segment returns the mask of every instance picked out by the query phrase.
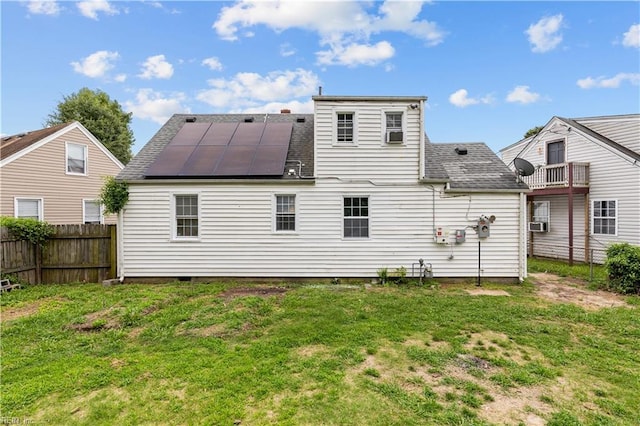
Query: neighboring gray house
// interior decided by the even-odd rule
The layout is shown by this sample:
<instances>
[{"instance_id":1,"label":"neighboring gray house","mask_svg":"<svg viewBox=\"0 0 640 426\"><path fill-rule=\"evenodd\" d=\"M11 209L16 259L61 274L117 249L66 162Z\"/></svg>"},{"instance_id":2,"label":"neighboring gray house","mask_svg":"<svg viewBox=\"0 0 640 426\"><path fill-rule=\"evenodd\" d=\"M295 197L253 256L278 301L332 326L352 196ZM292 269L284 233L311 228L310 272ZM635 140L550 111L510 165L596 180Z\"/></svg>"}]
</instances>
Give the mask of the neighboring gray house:
<instances>
[{"instance_id":1,"label":"neighboring gray house","mask_svg":"<svg viewBox=\"0 0 640 426\"><path fill-rule=\"evenodd\" d=\"M426 97L313 96L315 113L174 115L118 176L129 183L129 201L120 216L119 272L122 279L148 277L375 278L379 268L406 268L409 276L419 276L421 258L435 277L486 277L523 279L526 275L525 228L525 193L527 189L485 144L432 144L425 138L424 119Z\"/></svg>"},{"instance_id":2,"label":"neighboring gray house","mask_svg":"<svg viewBox=\"0 0 640 426\"><path fill-rule=\"evenodd\" d=\"M582 261L588 261L592 252L595 261L600 262L604 260L606 247L613 243L626 242L640 246L640 114L621 115L567 119L553 116L538 135L520 141L501 150L502 160L512 168L515 157L525 159L535 167L533 175L523 178L533 191L528 196L529 248L530 255Z\"/></svg>"}]
</instances>

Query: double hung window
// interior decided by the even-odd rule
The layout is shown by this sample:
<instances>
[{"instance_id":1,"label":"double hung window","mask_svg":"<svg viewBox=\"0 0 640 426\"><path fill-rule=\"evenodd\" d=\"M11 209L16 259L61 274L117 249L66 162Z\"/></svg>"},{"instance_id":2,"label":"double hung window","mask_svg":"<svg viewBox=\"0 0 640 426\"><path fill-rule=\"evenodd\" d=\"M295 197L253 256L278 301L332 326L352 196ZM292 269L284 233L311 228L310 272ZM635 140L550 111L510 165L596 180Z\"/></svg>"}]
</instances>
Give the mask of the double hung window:
<instances>
[{"instance_id":1,"label":"double hung window","mask_svg":"<svg viewBox=\"0 0 640 426\"><path fill-rule=\"evenodd\" d=\"M616 200L592 200L592 230L593 234L612 235L617 235L617 213L618 209Z\"/></svg>"},{"instance_id":2,"label":"double hung window","mask_svg":"<svg viewBox=\"0 0 640 426\"><path fill-rule=\"evenodd\" d=\"M369 201L368 197L344 197L343 202L343 234L344 238L369 238Z\"/></svg>"},{"instance_id":3,"label":"double hung window","mask_svg":"<svg viewBox=\"0 0 640 426\"><path fill-rule=\"evenodd\" d=\"M188 239L199 238L199 216L198 195L193 194L175 195L175 237L179 239L186 238Z\"/></svg>"},{"instance_id":4,"label":"double hung window","mask_svg":"<svg viewBox=\"0 0 640 426\"><path fill-rule=\"evenodd\" d=\"M279 232L282 231L296 231L296 212L295 195L276 195L275 230Z\"/></svg>"},{"instance_id":5,"label":"double hung window","mask_svg":"<svg viewBox=\"0 0 640 426\"><path fill-rule=\"evenodd\" d=\"M67 143L66 146L66 172L69 174L74 174L87 175L87 146L85 145L71 143Z\"/></svg>"}]
</instances>

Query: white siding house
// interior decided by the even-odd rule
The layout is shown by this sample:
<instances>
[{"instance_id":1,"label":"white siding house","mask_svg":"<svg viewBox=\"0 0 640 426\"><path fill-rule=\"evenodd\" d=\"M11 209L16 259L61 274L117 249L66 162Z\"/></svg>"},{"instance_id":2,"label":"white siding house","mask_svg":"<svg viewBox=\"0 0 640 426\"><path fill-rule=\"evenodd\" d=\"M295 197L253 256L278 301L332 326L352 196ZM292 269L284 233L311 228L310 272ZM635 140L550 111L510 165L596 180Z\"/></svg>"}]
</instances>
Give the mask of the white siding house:
<instances>
[{"instance_id":1,"label":"white siding house","mask_svg":"<svg viewBox=\"0 0 640 426\"><path fill-rule=\"evenodd\" d=\"M606 248L612 243L625 242L640 246L640 114L569 119L554 116L536 136L523 140L501 150L503 162L513 167L514 158L521 158L531 163L535 169L534 174L523 178L533 191L528 195L528 221L536 223L545 223L543 230L529 233L529 251L531 255L581 261L588 261L593 253L594 261L603 262ZM540 228L539 224L531 228Z\"/></svg>"},{"instance_id":2,"label":"white siding house","mask_svg":"<svg viewBox=\"0 0 640 426\"><path fill-rule=\"evenodd\" d=\"M129 183L129 201L121 214L120 275L125 280L144 277L375 278L379 268L406 268L409 276L419 276L421 258L432 267L434 277L489 277L519 279L526 277L524 184L516 182L515 176L485 144L428 144L423 123L426 97L349 97L315 96L315 114L207 115L174 115L118 176ZM288 145L283 154L266 154L268 145L281 143L265 136L280 125ZM490 236L479 238L475 230L481 217L491 218ZM277 163L279 170L263 173L259 163ZM261 134L262 140L242 139L236 135ZM438 243L434 238L439 229L443 235Z\"/></svg>"}]
</instances>

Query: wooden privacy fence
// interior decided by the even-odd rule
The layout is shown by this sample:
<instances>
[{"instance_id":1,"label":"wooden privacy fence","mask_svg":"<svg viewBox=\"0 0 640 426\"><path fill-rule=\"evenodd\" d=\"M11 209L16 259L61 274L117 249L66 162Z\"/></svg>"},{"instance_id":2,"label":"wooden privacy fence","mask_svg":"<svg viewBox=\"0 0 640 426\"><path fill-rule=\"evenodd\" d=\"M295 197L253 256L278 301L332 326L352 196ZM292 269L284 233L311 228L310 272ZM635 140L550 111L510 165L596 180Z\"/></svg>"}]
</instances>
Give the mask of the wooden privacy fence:
<instances>
[{"instance_id":1,"label":"wooden privacy fence","mask_svg":"<svg viewBox=\"0 0 640 426\"><path fill-rule=\"evenodd\" d=\"M116 231L116 225L56 225L54 234L43 248L25 241L16 240L5 226L0 229L1 249L1 273L14 275L20 280L31 284L46 283L96 282L116 277L117 248Z\"/></svg>"}]
</instances>

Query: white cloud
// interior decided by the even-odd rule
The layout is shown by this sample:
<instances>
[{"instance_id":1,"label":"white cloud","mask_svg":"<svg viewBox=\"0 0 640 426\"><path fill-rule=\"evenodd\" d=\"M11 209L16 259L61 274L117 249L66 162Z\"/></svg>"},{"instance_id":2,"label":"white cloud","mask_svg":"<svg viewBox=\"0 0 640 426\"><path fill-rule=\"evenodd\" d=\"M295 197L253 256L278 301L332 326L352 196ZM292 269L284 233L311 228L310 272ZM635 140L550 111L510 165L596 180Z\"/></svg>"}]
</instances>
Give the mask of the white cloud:
<instances>
[{"instance_id":1,"label":"white cloud","mask_svg":"<svg viewBox=\"0 0 640 426\"><path fill-rule=\"evenodd\" d=\"M630 27L628 31L624 33L623 44L624 46L629 47L636 48L640 48L640 24L635 24Z\"/></svg>"},{"instance_id":2,"label":"white cloud","mask_svg":"<svg viewBox=\"0 0 640 426\"><path fill-rule=\"evenodd\" d=\"M146 88L138 90L134 101L128 101L124 102L124 109L129 112L133 113L134 117L141 119L151 120L159 124L165 124L168 119L175 113L189 113L192 111L182 103L186 100L185 94L178 92L168 97L151 89Z\"/></svg>"},{"instance_id":3,"label":"white cloud","mask_svg":"<svg viewBox=\"0 0 640 426\"><path fill-rule=\"evenodd\" d=\"M283 109L289 109L293 114L314 113L314 101L310 99L304 102L295 100L289 101L273 102L254 106L235 111L234 110L228 111L231 113L279 113Z\"/></svg>"},{"instance_id":4,"label":"white cloud","mask_svg":"<svg viewBox=\"0 0 640 426\"><path fill-rule=\"evenodd\" d=\"M219 109L228 110L240 110L257 107L262 104L304 97L308 97L315 92L319 83L319 77L312 72L302 69L298 69L294 71L275 71L263 76L256 73L239 73L230 79L214 79L207 81L211 88L202 91L197 95L197 99Z\"/></svg>"},{"instance_id":5,"label":"white cloud","mask_svg":"<svg viewBox=\"0 0 640 426\"><path fill-rule=\"evenodd\" d=\"M472 105L479 104L489 104L493 102L493 98L490 94L483 97L477 98L469 98L467 89L460 89L455 92L449 96L449 102L455 106L462 108Z\"/></svg>"},{"instance_id":6,"label":"white cloud","mask_svg":"<svg viewBox=\"0 0 640 426\"><path fill-rule=\"evenodd\" d=\"M114 80L118 82L122 82L126 81L127 77L127 75L125 74L119 74L114 77Z\"/></svg>"},{"instance_id":7,"label":"white cloud","mask_svg":"<svg viewBox=\"0 0 640 426\"><path fill-rule=\"evenodd\" d=\"M640 73L619 73L612 78L600 77L595 78L587 77L577 81L577 85L582 89L601 88L617 88L626 81L633 85L640 85Z\"/></svg>"},{"instance_id":8,"label":"white cloud","mask_svg":"<svg viewBox=\"0 0 640 426\"><path fill-rule=\"evenodd\" d=\"M296 48L295 50L289 43L284 43L280 45L280 55L283 57L287 57L292 56L297 53L296 52Z\"/></svg>"},{"instance_id":9,"label":"white cloud","mask_svg":"<svg viewBox=\"0 0 640 426\"><path fill-rule=\"evenodd\" d=\"M542 97L537 93L532 92L529 90L529 86L522 85L520 86L516 86L512 91L507 94L506 100L507 102L516 103L527 104L536 102Z\"/></svg>"},{"instance_id":10,"label":"white cloud","mask_svg":"<svg viewBox=\"0 0 640 426\"><path fill-rule=\"evenodd\" d=\"M114 63L120 56L118 52L102 51L98 51L88 56L79 62L70 62L75 72L76 72L92 78L97 78L106 77L109 70L114 69Z\"/></svg>"},{"instance_id":11,"label":"white cloud","mask_svg":"<svg viewBox=\"0 0 640 426\"><path fill-rule=\"evenodd\" d=\"M445 34L435 23L418 19L424 2L420 1L405 2L393 1L378 2L338 1L306 2L295 0L270 1L250 0L240 0L232 6L224 7L213 27L221 38L228 40L236 40L240 30L259 25L264 25L277 32L295 28L318 33L320 46L328 46L329 50L325 50L317 53L320 63L348 65L373 65L381 62L380 56L387 58L393 49L389 42L383 41L374 45L370 43L371 35L389 31L400 32L422 40L429 46L437 45L443 41ZM369 10L379 6L373 13ZM354 62L346 62L352 57Z\"/></svg>"},{"instance_id":12,"label":"white cloud","mask_svg":"<svg viewBox=\"0 0 640 426\"><path fill-rule=\"evenodd\" d=\"M524 32L528 35L529 41L533 46L531 51L538 53L543 53L554 49L562 42L562 34L559 32L562 26L563 18L562 14L552 16L540 19L537 23L530 25L528 29Z\"/></svg>"},{"instance_id":13,"label":"white cloud","mask_svg":"<svg viewBox=\"0 0 640 426\"><path fill-rule=\"evenodd\" d=\"M207 58L202 61L202 65L206 65L208 67L212 70L217 71L219 71L223 69L223 67L221 63L217 57L209 57L211 58Z\"/></svg>"},{"instance_id":14,"label":"white cloud","mask_svg":"<svg viewBox=\"0 0 640 426\"><path fill-rule=\"evenodd\" d=\"M317 52L318 63L322 65L344 65L352 67L360 65L367 65L372 66L389 59L394 56L395 51L391 44L386 41L382 41L374 45L364 44L351 44L347 46L335 45L329 50Z\"/></svg>"},{"instance_id":15,"label":"white cloud","mask_svg":"<svg viewBox=\"0 0 640 426\"><path fill-rule=\"evenodd\" d=\"M161 79L170 79L174 72L172 64L166 61L165 56L161 54L161 55L152 56L147 58L147 59L143 64L143 68L141 74L137 75L141 78L146 79L158 78Z\"/></svg>"},{"instance_id":16,"label":"white cloud","mask_svg":"<svg viewBox=\"0 0 640 426\"><path fill-rule=\"evenodd\" d=\"M89 1L82 1L77 3L77 6L81 14L86 17L91 19L98 20L98 13L100 12L104 13L108 15L114 15L119 13L118 9L113 6L106 0L91 0Z\"/></svg>"},{"instance_id":17,"label":"white cloud","mask_svg":"<svg viewBox=\"0 0 640 426\"><path fill-rule=\"evenodd\" d=\"M49 15L53 16L58 15L61 10L58 2L50 0L38 1L32 0L34 1L29 1L27 6L30 13L34 14Z\"/></svg>"}]
</instances>

